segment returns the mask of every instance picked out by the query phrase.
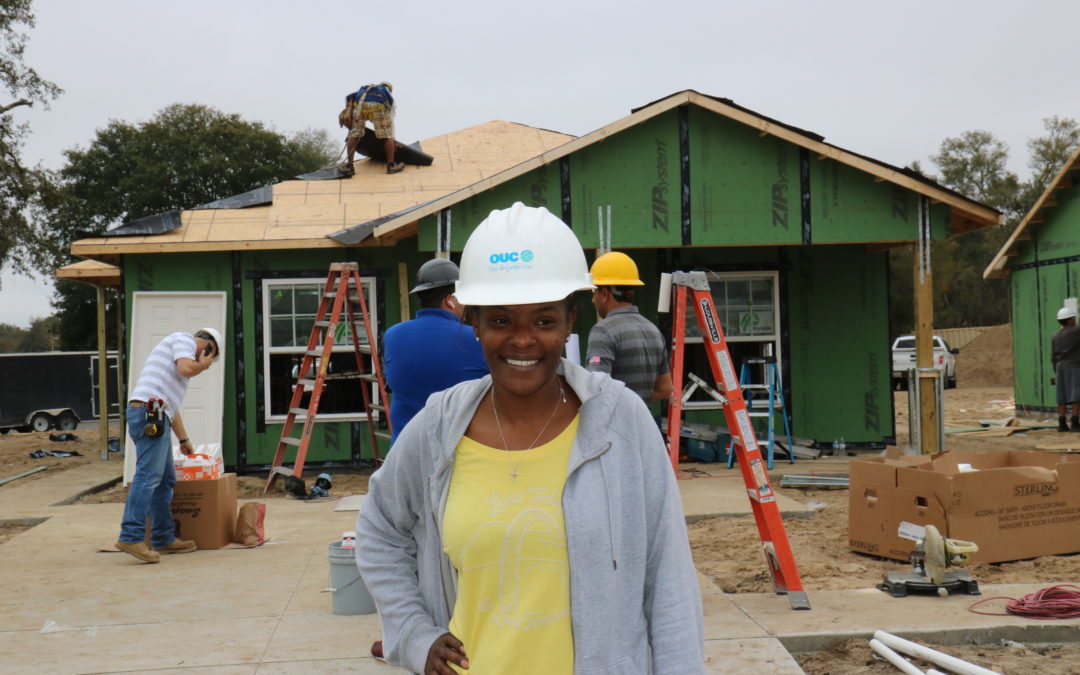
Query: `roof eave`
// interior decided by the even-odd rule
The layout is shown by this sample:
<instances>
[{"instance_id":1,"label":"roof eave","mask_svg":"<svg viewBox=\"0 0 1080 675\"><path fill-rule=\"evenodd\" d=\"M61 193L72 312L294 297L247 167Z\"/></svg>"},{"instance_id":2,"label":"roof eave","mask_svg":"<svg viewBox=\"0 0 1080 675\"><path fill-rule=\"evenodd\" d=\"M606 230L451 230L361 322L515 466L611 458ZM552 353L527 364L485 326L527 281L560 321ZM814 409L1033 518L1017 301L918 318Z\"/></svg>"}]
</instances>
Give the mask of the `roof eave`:
<instances>
[{"instance_id":1,"label":"roof eave","mask_svg":"<svg viewBox=\"0 0 1080 675\"><path fill-rule=\"evenodd\" d=\"M1072 171L1080 171L1080 147L1077 147L1033 206L1028 212L1007 240L997 252L983 274L983 279L1009 277L1012 271L1007 267L1007 258L1018 253L1019 242L1031 238L1031 234L1025 231L1030 227L1045 220L1042 210L1051 206L1052 196L1055 191L1072 185L1071 181L1067 182L1067 174Z\"/></svg>"}]
</instances>

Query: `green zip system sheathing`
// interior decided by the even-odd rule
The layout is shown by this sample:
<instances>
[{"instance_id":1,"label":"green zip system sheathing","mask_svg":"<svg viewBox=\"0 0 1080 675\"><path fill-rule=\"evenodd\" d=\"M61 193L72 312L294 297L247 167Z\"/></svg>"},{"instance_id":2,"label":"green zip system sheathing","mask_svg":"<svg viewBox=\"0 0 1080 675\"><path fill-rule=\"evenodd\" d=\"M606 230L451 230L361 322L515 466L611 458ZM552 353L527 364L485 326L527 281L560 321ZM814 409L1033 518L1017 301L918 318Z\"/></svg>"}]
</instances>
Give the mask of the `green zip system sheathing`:
<instances>
[{"instance_id":1,"label":"green zip system sheathing","mask_svg":"<svg viewBox=\"0 0 1080 675\"><path fill-rule=\"evenodd\" d=\"M311 275L324 274L331 262L358 261L363 277L372 274L376 277L378 301L369 311L377 313L380 330L386 329L388 317L395 323L400 313L397 272L397 262L405 262L412 275L429 256L404 243L392 248L367 248L295 250L247 252L234 255L227 253L130 255L124 258L126 292L142 290L228 291L228 345L233 346L233 260L239 261L244 339L242 378L246 396L238 398L239 359L230 358L225 361L225 401L242 401L243 433L237 433L240 420L227 402L223 428L223 443L225 464L255 466L270 463L281 433L282 422L265 420L263 327L259 325L263 312L262 279L302 277L321 282L326 278ZM326 421L316 425L307 457L308 461L342 461L373 457L368 434L361 429L362 421ZM193 255L198 257L198 263L193 265Z\"/></svg>"},{"instance_id":2,"label":"green zip system sheathing","mask_svg":"<svg viewBox=\"0 0 1080 675\"><path fill-rule=\"evenodd\" d=\"M1022 246L1019 255L1010 259L1011 275L1014 382L1015 401L1018 408L1051 411L1056 410L1056 389L1049 379L1054 375L1051 362L1050 339L1060 327L1056 320L1056 313L1066 298L1080 296L1080 237L1080 199L1075 188L1059 196L1059 206L1050 213L1047 222L1038 225L1034 232L1036 238Z\"/></svg>"}]
</instances>

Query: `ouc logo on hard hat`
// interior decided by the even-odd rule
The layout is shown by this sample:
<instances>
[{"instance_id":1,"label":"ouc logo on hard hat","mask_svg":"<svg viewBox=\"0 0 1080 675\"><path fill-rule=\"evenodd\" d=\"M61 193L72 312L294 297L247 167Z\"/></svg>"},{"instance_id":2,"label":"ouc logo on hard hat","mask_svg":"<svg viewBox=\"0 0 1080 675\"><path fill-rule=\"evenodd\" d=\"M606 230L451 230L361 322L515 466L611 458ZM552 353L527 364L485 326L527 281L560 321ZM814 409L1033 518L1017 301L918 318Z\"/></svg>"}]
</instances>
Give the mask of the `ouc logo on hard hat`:
<instances>
[{"instance_id":1,"label":"ouc logo on hard hat","mask_svg":"<svg viewBox=\"0 0 1080 675\"><path fill-rule=\"evenodd\" d=\"M491 264L523 262L527 263L532 261L534 257L534 253L527 249L520 252L512 252L494 253L489 256L489 261Z\"/></svg>"}]
</instances>

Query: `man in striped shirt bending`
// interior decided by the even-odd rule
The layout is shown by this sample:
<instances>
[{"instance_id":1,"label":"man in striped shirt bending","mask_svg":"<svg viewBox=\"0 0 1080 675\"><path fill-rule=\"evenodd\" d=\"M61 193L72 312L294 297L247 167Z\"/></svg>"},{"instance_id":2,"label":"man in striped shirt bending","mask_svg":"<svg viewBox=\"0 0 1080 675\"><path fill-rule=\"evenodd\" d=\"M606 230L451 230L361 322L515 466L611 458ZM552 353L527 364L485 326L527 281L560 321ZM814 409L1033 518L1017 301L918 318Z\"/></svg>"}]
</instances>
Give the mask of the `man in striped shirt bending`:
<instances>
[{"instance_id":1,"label":"man in striped shirt bending","mask_svg":"<svg viewBox=\"0 0 1080 675\"><path fill-rule=\"evenodd\" d=\"M176 481L169 430L176 434L181 452L186 455L195 451L180 417L180 410L191 378L205 371L221 356L222 335L214 328L204 328L193 333L179 332L168 335L150 353L129 398L126 413L128 431L136 447L136 468L127 496L117 548L147 563L158 563L161 553L187 553L197 549L194 541L176 539L171 509L173 490ZM163 413L158 420L150 414L157 400L163 401ZM145 542L146 516L151 518L150 547Z\"/></svg>"}]
</instances>

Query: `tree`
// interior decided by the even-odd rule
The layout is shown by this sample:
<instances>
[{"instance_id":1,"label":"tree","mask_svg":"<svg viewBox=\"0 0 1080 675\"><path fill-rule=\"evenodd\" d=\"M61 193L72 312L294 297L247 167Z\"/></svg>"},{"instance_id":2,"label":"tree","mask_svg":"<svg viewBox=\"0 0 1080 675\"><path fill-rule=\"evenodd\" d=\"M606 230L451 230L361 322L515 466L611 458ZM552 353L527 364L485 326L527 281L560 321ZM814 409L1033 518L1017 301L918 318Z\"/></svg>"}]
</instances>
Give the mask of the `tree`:
<instances>
[{"instance_id":1,"label":"tree","mask_svg":"<svg viewBox=\"0 0 1080 675\"><path fill-rule=\"evenodd\" d=\"M25 215L24 207L34 199L44 180L43 172L25 167L20 154L23 140L29 131L27 125L16 123L13 111L19 107L40 103L45 106L62 92L56 85L40 77L24 60L27 38L25 31L36 24L31 8L31 0L0 0L0 85L12 101L5 103L0 102L0 270L6 266L22 272L29 272L34 262L33 254L40 249L37 234Z\"/></svg>"},{"instance_id":2,"label":"tree","mask_svg":"<svg viewBox=\"0 0 1080 675\"><path fill-rule=\"evenodd\" d=\"M975 200L998 209L1009 215L1014 215L1020 207L1018 200L1020 182L1017 176L1006 168L1009 150L1007 145L985 130L966 131L958 137L945 139L940 145L938 153L930 158L942 173L939 182Z\"/></svg>"},{"instance_id":3,"label":"tree","mask_svg":"<svg viewBox=\"0 0 1080 675\"><path fill-rule=\"evenodd\" d=\"M968 131L957 137L945 139L931 159L941 172L939 182L971 198L998 209L1004 214L1005 222L1002 227L991 227L933 242L931 253L935 289L934 302L935 326L942 327L992 325L1009 321L1009 282L1004 279L983 280L982 272L1080 143L1080 128L1074 119L1054 117L1043 119L1045 135L1027 140L1031 177L1023 182L1007 168L1009 147L987 131ZM895 332L910 332L913 323L911 294L912 254L910 248L890 252L892 324Z\"/></svg>"},{"instance_id":4,"label":"tree","mask_svg":"<svg viewBox=\"0 0 1080 675\"><path fill-rule=\"evenodd\" d=\"M334 154L326 132L306 130L290 139L257 123L201 105L174 104L161 110L151 121L137 125L114 120L101 130L86 149L75 148L64 151L68 163L52 177L56 190L45 198L44 228L54 240L52 253L57 261L64 259L72 240L84 232L103 232L107 227L175 209L188 208L241 193L327 165Z\"/></svg>"},{"instance_id":5,"label":"tree","mask_svg":"<svg viewBox=\"0 0 1080 675\"><path fill-rule=\"evenodd\" d=\"M1051 181L1080 144L1080 127L1075 119L1053 116L1042 120L1046 135L1028 140L1027 147L1030 154L1028 166L1032 171L1031 179L1022 187L1021 200L1027 210L1031 208L1049 185Z\"/></svg>"},{"instance_id":6,"label":"tree","mask_svg":"<svg viewBox=\"0 0 1080 675\"><path fill-rule=\"evenodd\" d=\"M43 250L43 271L68 263L71 241L89 233L100 233L110 226L175 209L188 208L241 193L328 165L337 149L324 131L306 130L288 138L257 123L201 105L174 104L161 110L149 121L138 125L114 120L98 131L88 147L66 150L67 164L53 175L49 189L44 192L35 218L41 242L50 242ZM94 347L94 291L79 284L59 283L53 305L62 319L59 331L62 349L74 349Z\"/></svg>"},{"instance_id":7,"label":"tree","mask_svg":"<svg viewBox=\"0 0 1080 675\"><path fill-rule=\"evenodd\" d=\"M25 352L32 352L51 351L56 347L56 330L59 320L55 317L33 319L19 350Z\"/></svg>"}]
</instances>

